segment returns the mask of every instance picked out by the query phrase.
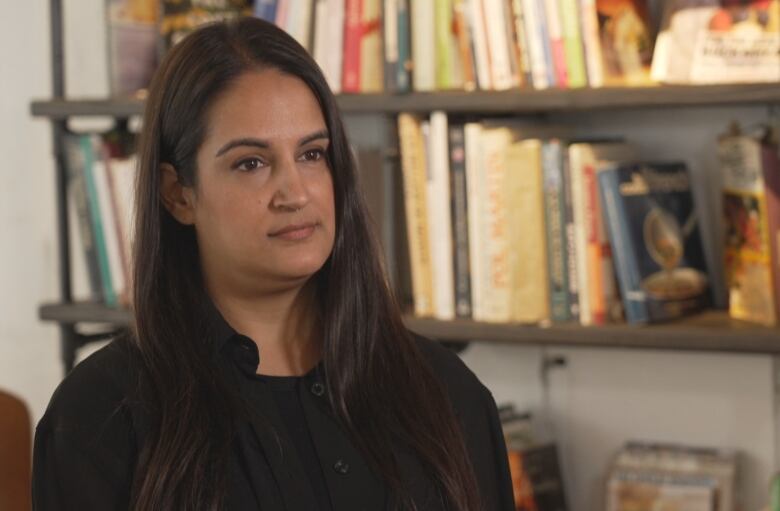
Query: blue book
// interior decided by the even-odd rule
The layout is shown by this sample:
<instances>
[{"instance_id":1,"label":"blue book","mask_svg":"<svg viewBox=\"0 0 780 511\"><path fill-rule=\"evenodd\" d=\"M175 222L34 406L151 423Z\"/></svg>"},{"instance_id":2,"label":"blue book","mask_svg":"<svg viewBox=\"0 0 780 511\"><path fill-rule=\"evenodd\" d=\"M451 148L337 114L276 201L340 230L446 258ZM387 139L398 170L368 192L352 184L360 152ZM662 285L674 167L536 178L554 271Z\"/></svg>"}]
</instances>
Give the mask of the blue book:
<instances>
[{"instance_id":1,"label":"blue book","mask_svg":"<svg viewBox=\"0 0 780 511\"><path fill-rule=\"evenodd\" d=\"M652 323L674 319L700 310L709 304L709 281L689 175L685 163L638 163L626 165L610 165L598 169L598 185L627 319L629 323Z\"/></svg>"},{"instance_id":2,"label":"blue book","mask_svg":"<svg viewBox=\"0 0 780 511\"><path fill-rule=\"evenodd\" d=\"M278 0L255 0L254 11L255 17L263 19L272 23L274 23L276 18L276 12L277 8Z\"/></svg>"}]
</instances>

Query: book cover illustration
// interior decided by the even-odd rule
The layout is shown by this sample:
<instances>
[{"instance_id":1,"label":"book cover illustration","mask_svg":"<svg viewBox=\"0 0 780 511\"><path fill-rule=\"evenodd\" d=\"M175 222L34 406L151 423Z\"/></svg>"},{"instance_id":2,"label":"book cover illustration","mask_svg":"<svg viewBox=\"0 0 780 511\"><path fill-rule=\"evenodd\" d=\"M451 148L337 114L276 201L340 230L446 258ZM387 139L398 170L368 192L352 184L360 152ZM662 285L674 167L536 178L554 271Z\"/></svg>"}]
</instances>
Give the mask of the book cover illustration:
<instances>
[{"instance_id":1,"label":"book cover illustration","mask_svg":"<svg viewBox=\"0 0 780 511\"><path fill-rule=\"evenodd\" d=\"M650 76L650 68L653 52L653 35L650 28L645 0L596 0L596 6L603 64L604 85L642 86L653 85Z\"/></svg>"},{"instance_id":2,"label":"book cover illustration","mask_svg":"<svg viewBox=\"0 0 780 511\"><path fill-rule=\"evenodd\" d=\"M771 241L772 223L768 210L770 190L763 176L762 142L754 137L735 134L721 139L718 144L718 155L724 180L723 195L723 211L726 279L729 289L729 312L732 317L774 326L777 320L773 287Z\"/></svg>"},{"instance_id":3,"label":"book cover illustration","mask_svg":"<svg viewBox=\"0 0 780 511\"><path fill-rule=\"evenodd\" d=\"M687 84L773 82L780 80L780 0L673 0L666 5L662 27L657 40L652 72L653 78L661 82Z\"/></svg>"},{"instance_id":4,"label":"book cover illustration","mask_svg":"<svg viewBox=\"0 0 780 511\"><path fill-rule=\"evenodd\" d=\"M709 283L688 171L684 163L647 163L612 167L599 172L598 177L609 234L628 321L632 323L656 322L676 318L700 309L709 302Z\"/></svg>"}]
</instances>

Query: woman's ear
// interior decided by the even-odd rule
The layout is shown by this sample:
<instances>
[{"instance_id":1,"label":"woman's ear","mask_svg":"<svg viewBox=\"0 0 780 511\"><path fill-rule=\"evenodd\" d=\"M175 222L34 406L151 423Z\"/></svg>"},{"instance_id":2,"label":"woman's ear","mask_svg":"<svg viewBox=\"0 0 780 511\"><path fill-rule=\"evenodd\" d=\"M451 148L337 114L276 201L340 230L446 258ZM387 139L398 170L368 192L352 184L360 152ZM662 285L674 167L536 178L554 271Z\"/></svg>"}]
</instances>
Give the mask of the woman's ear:
<instances>
[{"instance_id":1,"label":"woman's ear","mask_svg":"<svg viewBox=\"0 0 780 511\"><path fill-rule=\"evenodd\" d=\"M193 225L195 222L195 197L193 188L183 185L179 179L177 170L170 163L162 163L160 166L160 191L163 204L172 216L179 222L185 225Z\"/></svg>"}]
</instances>

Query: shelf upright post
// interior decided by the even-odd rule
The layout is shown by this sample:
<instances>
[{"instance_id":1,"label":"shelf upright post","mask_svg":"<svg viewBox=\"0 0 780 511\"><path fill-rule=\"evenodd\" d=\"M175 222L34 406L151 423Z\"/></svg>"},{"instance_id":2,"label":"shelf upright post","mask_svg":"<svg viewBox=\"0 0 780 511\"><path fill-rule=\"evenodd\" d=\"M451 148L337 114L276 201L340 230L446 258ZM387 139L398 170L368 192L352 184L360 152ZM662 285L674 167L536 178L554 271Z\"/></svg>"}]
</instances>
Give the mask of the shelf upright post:
<instances>
[{"instance_id":1,"label":"shelf upright post","mask_svg":"<svg viewBox=\"0 0 780 511\"><path fill-rule=\"evenodd\" d=\"M72 292L70 254L70 242L68 217L67 177L65 168L63 139L67 131L67 119L52 120L53 149L56 178L56 204L59 271L60 284L59 288L60 300L64 303L72 302ZM50 21L52 80L53 99L64 99L65 93L63 26L62 0L50 0ZM75 361L75 353L80 341L73 323L60 323L61 347L61 355L66 375L72 368Z\"/></svg>"}]
</instances>

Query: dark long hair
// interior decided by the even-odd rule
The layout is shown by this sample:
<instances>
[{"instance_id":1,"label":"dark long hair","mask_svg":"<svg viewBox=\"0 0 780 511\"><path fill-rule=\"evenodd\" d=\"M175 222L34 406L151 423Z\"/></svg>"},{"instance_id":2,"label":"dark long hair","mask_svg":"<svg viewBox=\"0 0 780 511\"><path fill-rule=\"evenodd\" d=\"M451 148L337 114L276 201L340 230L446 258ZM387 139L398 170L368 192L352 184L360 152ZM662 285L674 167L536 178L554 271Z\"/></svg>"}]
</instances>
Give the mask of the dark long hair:
<instances>
[{"instance_id":1,"label":"dark long hair","mask_svg":"<svg viewBox=\"0 0 780 511\"><path fill-rule=\"evenodd\" d=\"M136 317L134 342L147 384L141 387L141 399L152 409L148 440L140 455L133 486L134 509L220 509L226 492L226 469L240 406L233 390L214 362L213 341L207 338L208 325L202 323L207 299L198 257L197 242L193 227L179 224L160 203L160 163L173 164L184 185L197 185L196 152L204 139L207 107L243 73L272 67L304 81L320 103L331 141L327 155L333 177L336 217L336 235L332 253L317 275L318 302L325 327L323 360L329 396L336 416L403 507L414 507L403 486L403 478L394 455L399 442L414 453L431 476L448 510L473 511L481 508L476 479L468 459L464 439L444 390L406 329L382 268L376 242L368 225L366 208L356 186L355 166L335 99L316 63L296 41L276 26L258 19L246 18L234 22L208 25L191 34L169 52L154 77L147 102L139 150L139 176L137 181L133 305Z\"/></svg>"}]
</instances>

